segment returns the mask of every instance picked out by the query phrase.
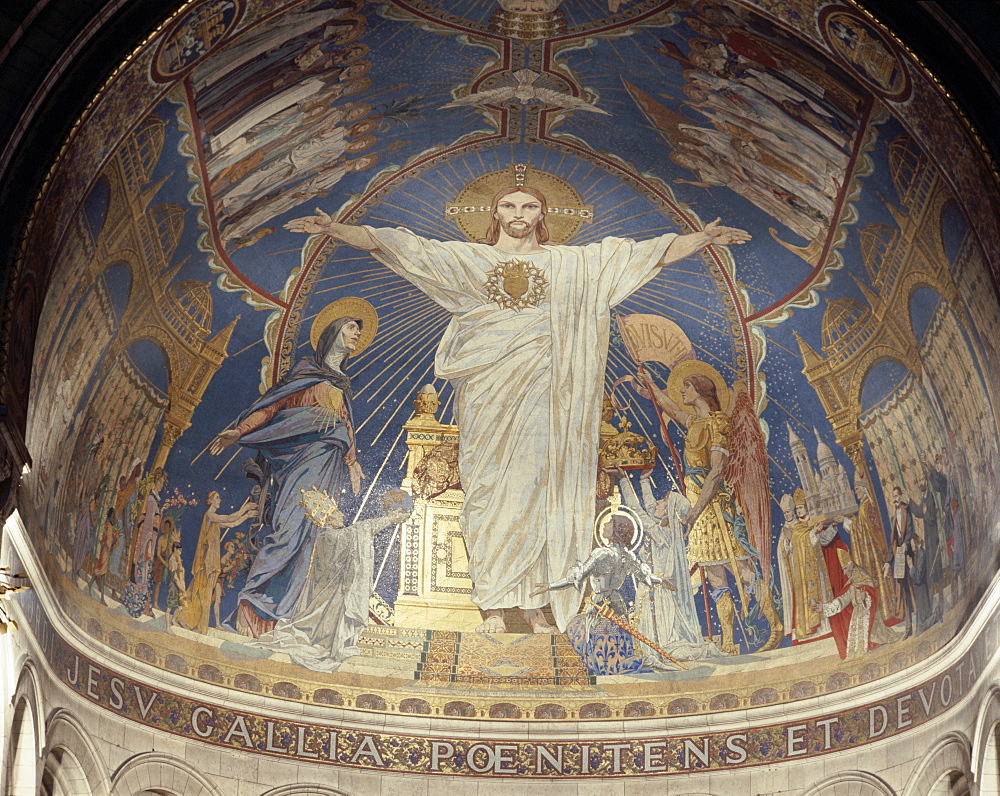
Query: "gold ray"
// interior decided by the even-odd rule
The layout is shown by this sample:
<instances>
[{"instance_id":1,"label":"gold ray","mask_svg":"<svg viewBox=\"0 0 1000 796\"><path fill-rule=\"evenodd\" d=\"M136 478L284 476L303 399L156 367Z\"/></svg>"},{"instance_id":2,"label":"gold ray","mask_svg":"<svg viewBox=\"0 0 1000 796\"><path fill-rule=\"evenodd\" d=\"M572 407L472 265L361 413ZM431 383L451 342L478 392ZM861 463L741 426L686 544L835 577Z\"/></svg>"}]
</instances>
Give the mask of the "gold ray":
<instances>
[{"instance_id":1,"label":"gold ray","mask_svg":"<svg viewBox=\"0 0 1000 796\"><path fill-rule=\"evenodd\" d=\"M662 287L666 285L676 285L688 289L695 290L712 295L716 295L716 291L711 289L697 286L676 280L661 279L657 277L656 282L656 287ZM653 290L652 286L648 284L641 290ZM674 295L662 294L664 298L674 298Z\"/></svg>"},{"instance_id":2,"label":"gold ray","mask_svg":"<svg viewBox=\"0 0 1000 796\"><path fill-rule=\"evenodd\" d=\"M600 206L600 202L607 196L611 194L616 190L621 187L619 184L612 184L611 187L599 195L592 198L581 192L581 195L586 203L598 207ZM602 210L600 213L596 214L595 219L604 216L608 211ZM591 186L591 188L595 188L597 186Z\"/></svg>"},{"instance_id":3,"label":"gold ray","mask_svg":"<svg viewBox=\"0 0 1000 796\"><path fill-rule=\"evenodd\" d=\"M441 208L435 206L424 199L405 190L401 189L400 192L404 195L416 200L431 210L434 215L431 217L435 217L442 212Z\"/></svg>"},{"instance_id":4,"label":"gold ray","mask_svg":"<svg viewBox=\"0 0 1000 796\"><path fill-rule=\"evenodd\" d=\"M708 279L712 279L711 275L700 269L693 269L689 270L667 266L660 266L660 273L671 272L697 276ZM689 260L691 258L687 258L685 261Z\"/></svg>"},{"instance_id":5,"label":"gold ray","mask_svg":"<svg viewBox=\"0 0 1000 796\"><path fill-rule=\"evenodd\" d=\"M624 222L652 213L659 213L659 208L651 210L644 211L631 216L604 220L596 223L586 230L589 237L604 237L609 234L616 234L620 230ZM628 236L635 237L645 234L646 230L628 230Z\"/></svg>"},{"instance_id":6,"label":"gold ray","mask_svg":"<svg viewBox=\"0 0 1000 796\"><path fill-rule=\"evenodd\" d=\"M450 37L444 36L438 36L438 42L437 46L432 49L427 55L425 59L424 63L428 63L433 57L445 42L450 43Z\"/></svg>"},{"instance_id":7,"label":"gold ray","mask_svg":"<svg viewBox=\"0 0 1000 796\"><path fill-rule=\"evenodd\" d=\"M414 336L409 331L408 327L403 327L388 336L386 341L381 344L381 348L387 350L380 350L378 361L383 362L387 365L376 377L381 375L403 355L403 347L398 345L389 346L396 341L402 339L408 342L412 342L416 345L421 345L430 331ZM433 311L428 309L414 313L413 321L423 322L431 317ZM360 371L370 366L366 359L364 364L359 366ZM387 361L387 357L393 357Z\"/></svg>"},{"instance_id":8,"label":"gold ray","mask_svg":"<svg viewBox=\"0 0 1000 796\"><path fill-rule=\"evenodd\" d=\"M395 341L404 341L419 345L425 340L425 335L414 336L404 329L391 335L382 343L378 361L381 362L386 361L387 367L395 364L397 359L405 353L403 346L397 345ZM365 360L363 364L359 364L359 371L366 369L376 363L373 356L372 361ZM424 321L430 314L430 310L426 310L414 319ZM386 357L394 357L387 362Z\"/></svg>"},{"instance_id":9,"label":"gold ray","mask_svg":"<svg viewBox=\"0 0 1000 796\"><path fill-rule=\"evenodd\" d=\"M423 361L429 351L431 346L429 345L419 351L421 355L411 369L401 376L398 370L394 376L395 384L380 402L374 408L370 409L368 416L356 427L355 432L359 433L385 403L401 388L407 389L413 386L405 380L419 367L424 363ZM433 364L432 362L425 366L425 372L428 372Z\"/></svg>"},{"instance_id":10,"label":"gold ray","mask_svg":"<svg viewBox=\"0 0 1000 796\"><path fill-rule=\"evenodd\" d=\"M605 209L595 216L595 223L605 218L619 208L627 204L638 200L639 196L633 196L626 199L613 207Z\"/></svg>"},{"instance_id":11,"label":"gold ray","mask_svg":"<svg viewBox=\"0 0 1000 796\"><path fill-rule=\"evenodd\" d=\"M408 339L406 348L401 347L396 351L391 351L386 354L392 358L386 361L382 370L370 377L365 387L358 390L356 394L360 395L373 385L375 394L369 399L374 401L383 385L378 380L390 371L394 373L402 366L397 366L397 362L405 356L403 364L413 358L418 354L420 358L427 356L433 347L437 345L440 336L431 334L439 329L430 329L427 334L415 339ZM371 365L381 364L382 359L377 363ZM361 372L370 366L366 366Z\"/></svg>"},{"instance_id":12,"label":"gold ray","mask_svg":"<svg viewBox=\"0 0 1000 796\"><path fill-rule=\"evenodd\" d=\"M437 215L432 215L428 220L428 217L419 215L411 209L388 202L382 202L381 207L391 208L420 220L423 223L414 224L415 227L421 227L430 232L436 232L447 228L440 222L444 219ZM372 220L379 220L391 224L397 225L401 222L396 219L389 219L372 215ZM436 227L426 226L427 221L436 222Z\"/></svg>"},{"instance_id":13,"label":"gold ray","mask_svg":"<svg viewBox=\"0 0 1000 796\"><path fill-rule=\"evenodd\" d=\"M361 502L352 522L356 522L364 509L371 494L380 476L385 465L390 458L403 433L403 427L401 427L396 439L375 475L372 479L368 489L364 497Z\"/></svg>"},{"instance_id":14,"label":"gold ray","mask_svg":"<svg viewBox=\"0 0 1000 796\"><path fill-rule=\"evenodd\" d=\"M370 284L374 287L374 283L378 281L387 279L390 285L396 280L387 278L390 276L396 276L389 271L388 274L384 274L365 279L333 285L322 289L313 291L311 295L321 295L329 292L345 290L356 285L366 285ZM341 275L346 277L347 275Z\"/></svg>"},{"instance_id":15,"label":"gold ray","mask_svg":"<svg viewBox=\"0 0 1000 796\"><path fill-rule=\"evenodd\" d=\"M405 378L410 376L417 366L410 370L396 388L407 388L412 390L413 386L420 383L433 368L433 361L427 365L422 373L417 377L411 380ZM377 442L401 409L410 405L403 397L396 410L391 415L383 426L372 439L370 445L374 445ZM392 396L391 392L374 411L376 411ZM412 416L412 409L409 414Z\"/></svg>"},{"instance_id":16,"label":"gold ray","mask_svg":"<svg viewBox=\"0 0 1000 796\"><path fill-rule=\"evenodd\" d=\"M594 230L612 226L614 224L620 224L651 214L658 214L662 212L662 208L652 208L647 210L628 216L618 218L601 225L593 227Z\"/></svg>"},{"instance_id":17,"label":"gold ray","mask_svg":"<svg viewBox=\"0 0 1000 796\"><path fill-rule=\"evenodd\" d=\"M670 308L671 313L695 322L709 329L716 334L723 334L727 332L723 329L716 327L702 318L684 312L672 306ZM636 306L656 312L664 309L662 305L655 304L648 301L643 301L634 295L631 300ZM725 317L718 313L712 313L722 320L726 320ZM695 303L691 306L699 307Z\"/></svg>"},{"instance_id":18,"label":"gold ray","mask_svg":"<svg viewBox=\"0 0 1000 796\"><path fill-rule=\"evenodd\" d=\"M454 160L449 160L446 165L452 171L459 182L463 184L469 182L463 176L458 173ZM459 192L456 192L456 197Z\"/></svg>"},{"instance_id":19,"label":"gold ray","mask_svg":"<svg viewBox=\"0 0 1000 796\"><path fill-rule=\"evenodd\" d=\"M425 311L431 306L431 302L424 294L417 291L415 295L408 297L402 296L398 298L393 298L393 301L399 301L398 305L386 310L385 314L381 317L380 324L383 330L383 334L374 344L359 356L358 361L362 361L371 356L370 351L377 350L383 346L383 339L388 339L397 333L397 326L401 319L407 319L416 311Z\"/></svg>"},{"instance_id":20,"label":"gold ray","mask_svg":"<svg viewBox=\"0 0 1000 796\"><path fill-rule=\"evenodd\" d=\"M783 411L787 416L802 428L805 432L811 432L812 428L808 426L788 409L784 404L773 397L769 395L768 400L769 405L773 404Z\"/></svg>"},{"instance_id":21,"label":"gold ray","mask_svg":"<svg viewBox=\"0 0 1000 796\"><path fill-rule=\"evenodd\" d=\"M672 302L671 309L676 309L677 303L682 304L697 308L704 312L715 316L723 320L728 320L728 316L718 311L707 308L702 305L680 296L672 296L664 294L659 294L661 298L668 299ZM644 301L647 306L655 306L650 299L637 296L633 296L633 300ZM649 288L648 292L656 294L655 288Z\"/></svg>"},{"instance_id":22,"label":"gold ray","mask_svg":"<svg viewBox=\"0 0 1000 796\"><path fill-rule=\"evenodd\" d=\"M347 276L354 276L384 273L386 269L384 265L379 264L377 267L361 270L355 270L344 273L335 273L328 276L318 278L314 281L317 283ZM364 258L355 258L358 259L364 259L371 260L370 255ZM329 265L332 261L328 261L324 265Z\"/></svg>"},{"instance_id":23,"label":"gold ray","mask_svg":"<svg viewBox=\"0 0 1000 796\"><path fill-rule=\"evenodd\" d=\"M213 480L217 481L236 457L243 451L242 446L237 446L235 451L219 471Z\"/></svg>"},{"instance_id":24,"label":"gold ray","mask_svg":"<svg viewBox=\"0 0 1000 796\"><path fill-rule=\"evenodd\" d=\"M572 5L567 3L563 5L563 10L568 18L569 23L569 27L573 28L577 26L578 23L571 13L570 6Z\"/></svg>"},{"instance_id":25,"label":"gold ray","mask_svg":"<svg viewBox=\"0 0 1000 796\"><path fill-rule=\"evenodd\" d=\"M439 412L442 423L447 423L448 411L450 410L452 402L455 396L455 392L453 388Z\"/></svg>"},{"instance_id":26,"label":"gold ray","mask_svg":"<svg viewBox=\"0 0 1000 796\"><path fill-rule=\"evenodd\" d=\"M191 461L190 464L194 465L202 455L208 451L214 441L216 434L211 437L209 441L198 453ZM233 425L238 417L238 414L237 417L230 421L222 431L229 430Z\"/></svg>"},{"instance_id":27,"label":"gold ray","mask_svg":"<svg viewBox=\"0 0 1000 796\"><path fill-rule=\"evenodd\" d=\"M775 347L779 349L797 360L801 358L801 352L795 352L772 339L768 338L768 348Z\"/></svg>"},{"instance_id":28,"label":"gold ray","mask_svg":"<svg viewBox=\"0 0 1000 796\"><path fill-rule=\"evenodd\" d=\"M417 175L416 180L426 185L438 193L441 197L447 201L450 201L449 193L457 196L457 190L456 192L444 176L436 172L436 176L439 176L442 181L448 183L449 192L444 191L437 185L429 181L422 175Z\"/></svg>"},{"instance_id":29,"label":"gold ray","mask_svg":"<svg viewBox=\"0 0 1000 796\"><path fill-rule=\"evenodd\" d=\"M383 346L383 341L408 331L408 325L414 322L419 314L422 319L428 313L436 310L445 312L425 294L410 286L416 292L412 297L396 299L401 303L386 312L380 323L385 332L376 343L362 354L360 359L364 359L372 349Z\"/></svg>"},{"instance_id":30,"label":"gold ray","mask_svg":"<svg viewBox=\"0 0 1000 796\"><path fill-rule=\"evenodd\" d=\"M397 28L386 40L382 42L378 48L380 52L384 49L386 49L388 44L397 36L404 32L411 33L409 26L404 25ZM400 47L398 50L400 54L406 51L406 47ZM395 48L391 48L390 52Z\"/></svg>"},{"instance_id":31,"label":"gold ray","mask_svg":"<svg viewBox=\"0 0 1000 796\"><path fill-rule=\"evenodd\" d=\"M254 347L259 344L264 342L264 338L261 338L256 341L248 345L236 352L228 356L229 359L232 359L241 354Z\"/></svg>"},{"instance_id":32,"label":"gold ray","mask_svg":"<svg viewBox=\"0 0 1000 796\"><path fill-rule=\"evenodd\" d=\"M642 293L649 293L653 295L658 295L665 299L670 299L679 298L675 295L665 293L658 289L661 283L674 284L688 289L697 291L714 296L718 296L717 291L710 288L701 287L676 280L664 280L656 279L656 285L649 283L639 290Z\"/></svg>"},{"instance_id":33,"label":"gold ray","mask_svg":"<svg viewBox=\"0 0 1000 796\"><path fill-rule=\"evenodd\" d=\"M442 231L423 223L403 222L398 219L391 219L373 215L371 220L382 222L388 225L397 226L404 226L412 231L418 231L430 236L438 237L442 235ZM417 218L415 214L409 213Z\"/></svg>"}]
</instances>

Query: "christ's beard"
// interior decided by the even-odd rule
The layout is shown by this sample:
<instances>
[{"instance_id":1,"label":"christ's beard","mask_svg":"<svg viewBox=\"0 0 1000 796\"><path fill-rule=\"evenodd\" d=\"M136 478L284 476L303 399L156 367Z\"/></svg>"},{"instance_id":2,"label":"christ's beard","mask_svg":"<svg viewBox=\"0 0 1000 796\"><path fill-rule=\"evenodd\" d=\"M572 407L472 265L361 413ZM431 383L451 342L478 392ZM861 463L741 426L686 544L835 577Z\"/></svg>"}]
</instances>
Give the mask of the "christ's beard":
<instances>
[{"instance_id":1,"label":"christ's beard","mask_svg":"<svg viewBox=\"0 0 1000 796\"><path fill-rule=\"evenodd\" d=\"M525 222L512 222L508 223L500 222L505 233L512 238L521 239L529 237L535 231L535 226L530 225Z\"/></svg>"}]
</instances>

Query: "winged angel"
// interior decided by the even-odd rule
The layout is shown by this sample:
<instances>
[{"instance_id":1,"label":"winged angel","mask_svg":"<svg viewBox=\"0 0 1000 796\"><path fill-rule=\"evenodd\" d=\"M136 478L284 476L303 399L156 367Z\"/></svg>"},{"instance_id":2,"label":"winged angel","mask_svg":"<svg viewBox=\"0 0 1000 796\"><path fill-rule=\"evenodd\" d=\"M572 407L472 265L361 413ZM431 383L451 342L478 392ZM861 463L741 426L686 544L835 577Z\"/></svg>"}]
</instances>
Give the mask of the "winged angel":
<instances>
[{"instance_id":1,"label":"winged angel","mask_svg":"<svg viewBox=\"0 0 1000 796\"><path fill-rule=\"evenodd\" d=\"M721 649L730 655L740 652L735 642L736 605L727 574L731 574L740 598L745 637L750 644L761 614L771 628L765 642L754 652L775 649L783 637L783 626L776 609L771 584L771 541L767 454L764 438L750 398L743 384L731 391L718 371L697 359L679 363L672 369L665 391L655 384L649 372L642 367L633 385L641 396L655 401L659 408L686 431L684 450L684 487L692 506L682 520L687 540L688 563L692 569L700 568L710 590L722 631Z\"/></svg>"},{"instance_id":2,"label":"winged angel","mask_svg":"<svg viewBox=\"0 0 1000 796\"><path fill-rule=\"evenodd\" d=\"M568 110L578 110L610 115L608 112L585 100L567 93L534 85L543 75L528 69L521 69L512 73L517 82L513 85L471 93L442 106L444 108L506 102L515 100L523 104L534 101Z\"/></svg>"}]
</instances>

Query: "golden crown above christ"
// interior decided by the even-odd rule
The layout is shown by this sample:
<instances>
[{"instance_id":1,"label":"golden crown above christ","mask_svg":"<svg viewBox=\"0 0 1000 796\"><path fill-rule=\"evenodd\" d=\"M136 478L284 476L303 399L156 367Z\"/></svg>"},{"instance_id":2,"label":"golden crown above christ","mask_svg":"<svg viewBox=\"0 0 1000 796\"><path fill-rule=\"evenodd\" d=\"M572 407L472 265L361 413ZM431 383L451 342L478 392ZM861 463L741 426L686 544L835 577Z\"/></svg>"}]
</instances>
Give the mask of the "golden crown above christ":
<instances>
[{"instance_id":1,"label":"golden crown above christ","mask_svg":"<svg viewBox=\"0 0 1000 796\"><path fill-rule=\"evenodd\" d=\"M605 442L601 447L599 453L599 466L603 469L621 468L626 470L635 469L648 469L655 466L658 452L658 448L647 438L630 430L631 424L627 419L622 418L619 423L620 431Z\"/></svg>"}]
</instances>

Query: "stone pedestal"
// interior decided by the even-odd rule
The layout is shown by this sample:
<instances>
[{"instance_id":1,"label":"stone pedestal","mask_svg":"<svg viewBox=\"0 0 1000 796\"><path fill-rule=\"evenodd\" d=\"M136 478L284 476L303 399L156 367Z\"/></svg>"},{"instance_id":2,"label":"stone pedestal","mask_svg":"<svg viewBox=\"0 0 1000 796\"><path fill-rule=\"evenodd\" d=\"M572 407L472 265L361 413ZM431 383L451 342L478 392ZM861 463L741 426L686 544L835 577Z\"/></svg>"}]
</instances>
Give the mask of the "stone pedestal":
<instances>
[{"instance_id":1,"label":"stone pedestal","mask_svg":"<svg viewBox=\"0 0 1000 796\"><path fill-rule=\"evenodd\" d=\"M432 628L438 630L472 631L483 621L480 611L471 601L472 582L468 572L468 559L459 521L464 494L461 489L452 488L433 498L419 498L414 489L414 472L423 459L440 445L458 443L458 427L439 423L433 413L437 407L437 396L425 387L415 401L417 415L405 425L408 459L402 488L415 496L413 517L403 528L400 551L399 590L394 613L394 625L398 627Z\"/></svg>"}]
</instances>

